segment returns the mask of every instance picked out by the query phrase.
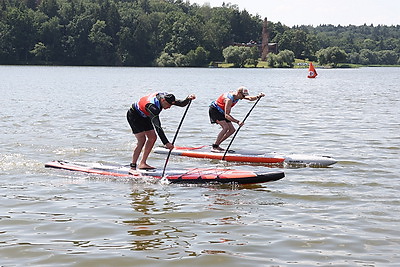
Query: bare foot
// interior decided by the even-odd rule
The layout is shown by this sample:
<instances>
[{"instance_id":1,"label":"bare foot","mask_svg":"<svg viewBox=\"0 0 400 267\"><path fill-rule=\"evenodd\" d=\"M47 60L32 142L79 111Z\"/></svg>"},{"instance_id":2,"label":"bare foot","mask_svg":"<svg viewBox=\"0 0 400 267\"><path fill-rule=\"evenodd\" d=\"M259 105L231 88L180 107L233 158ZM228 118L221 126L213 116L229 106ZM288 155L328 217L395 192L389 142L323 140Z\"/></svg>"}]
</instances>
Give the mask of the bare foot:
<instances>
[{"instance_id":1,"label":"bare foot","mask_svg":"<svg viewBox=\"0 0 400 267\"><path fill-rule=\"evenodd\" d=\"M147 164L141 164L137 167L140 169L142 169L149 170L156 169L156 168L151 166Z\"/></svg>"}]
</instances>

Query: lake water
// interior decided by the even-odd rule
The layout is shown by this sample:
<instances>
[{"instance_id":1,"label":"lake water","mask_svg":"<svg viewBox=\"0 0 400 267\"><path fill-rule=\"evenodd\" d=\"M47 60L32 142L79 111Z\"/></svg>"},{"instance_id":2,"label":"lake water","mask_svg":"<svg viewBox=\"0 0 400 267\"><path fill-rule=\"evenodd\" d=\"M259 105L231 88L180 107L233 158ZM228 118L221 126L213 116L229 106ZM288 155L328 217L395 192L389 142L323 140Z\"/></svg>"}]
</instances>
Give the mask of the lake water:
<instances>
[{"instance_id":1,"label":"lake water","mask_svg":"<svg viewBox=\"0 0 400 267\"><path fill-rule=\"evenodd\" d=\"M0 180L0 266L270 266L397 266L400 262L400 86L400 68L320 69L318 79L306 79L307 70L264 69L130 68L11 66L0 66ZM194 146L212 144L220 128L208 122L208 104L223 92L242 86L247 86L252 94L263 92L267 95L257 105L238 134L231 148L246 148L258 151L328 155L337 159L338 163L328 168L280 168L287 176L282 180L265 184L246 186L220 185L198 186L171 185L143 180L120 179L44 168L46 162L57 159L94 162L129 164L135 140L126 121L126 111L130 104L141 96L154 91L169 91L182 98L191 93L198 95L189 110L178 136L177 145ZM272 170L266 166L260 166L171 157L166 168L181 167L226 166L239 169ZM161 113L162 125L171 141L185 109L174 107ZM233 115L239 119L244 117L254 103L242 100L233 110ZM150 154L149 164L163 168L165 155Z\"/></svg>"}]
</instances>

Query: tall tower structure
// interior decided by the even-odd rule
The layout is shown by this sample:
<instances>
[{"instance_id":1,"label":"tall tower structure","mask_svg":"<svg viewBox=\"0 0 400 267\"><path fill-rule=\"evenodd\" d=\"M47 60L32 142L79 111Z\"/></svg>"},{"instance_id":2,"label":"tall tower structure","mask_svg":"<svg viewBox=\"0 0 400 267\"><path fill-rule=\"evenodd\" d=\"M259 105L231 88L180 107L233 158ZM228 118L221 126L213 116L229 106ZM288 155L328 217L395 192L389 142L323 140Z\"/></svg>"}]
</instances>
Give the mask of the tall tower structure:
<instances>
[{"instance_id":1,"label":"tall tower structure","mask_svg":"<svg viewBox=\"0 0 400 267\"><path fill-rule=\"evenodd\" d=\"M265 18L263 23L262 34L262 44L261 61L266 61L269 50L268 52L268 41L269 43L268 27L267 29L268 23L267 18Z\"/></svg>"}]
</instances>

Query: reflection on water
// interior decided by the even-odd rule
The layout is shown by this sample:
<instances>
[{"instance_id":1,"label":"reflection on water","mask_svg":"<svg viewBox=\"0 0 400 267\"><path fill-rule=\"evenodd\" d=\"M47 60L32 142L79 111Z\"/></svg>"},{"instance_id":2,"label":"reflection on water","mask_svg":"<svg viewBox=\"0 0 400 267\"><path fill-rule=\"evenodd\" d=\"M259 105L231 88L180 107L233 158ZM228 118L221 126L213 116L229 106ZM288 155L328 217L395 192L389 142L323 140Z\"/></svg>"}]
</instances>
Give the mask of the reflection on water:
<instances>
[{"instance_id":1,"label":"reflection on water","mask_svg":"<svg viewBox=\"0 0 400 267\"><path fill-rule=\"evenodd\" d=\"M134 192L131 194L132 200L132 208L138 213L143 216L138 216L135 220L125 221L123 222L132 227L132 230L128 231L129 235L135 236L133 241L132 239L133 250L144 250L156 248L160 248L163 243L162 238L159 236L162 235L162 230L156 228L158 225L154 218L150 217L153 212L155 202L151 200L151 197L154 197L154 189L146 189L148 190Z\"/></svg>"},{"instance_id":2,"label":"reflection on water","mask_svg":"<svg viewBox=\"0 0 400 267\"><path fill-rule=\"evenodd\" d=\"M148 188L141 190L135 187L130 195L132 212L132 219L122 221L129 228L127 232L131 239L132 250L139 251L150 251L155 249L166 252L150 257L159 259L198 256L204 254L218 254L231 252L212 248L221 244L244 245L246 242L231 238L239 233L231 232L226 226L247 226L246 215L241 215L240 209L236 211L236 215L232 216L230 212L226 211L226 207L236 210L238 206L254 205L253 200L248 199L246 195L236 189L228 188L224 185L219 186L205 187L212 191L196 197L203 199L206 204L197 209L190 206L191 199L182 200L178 195L162 192L154 188ZM259 200L258 205L281 205L281 202L268 202L268 200ZM260 185L244 186L241 190L253 190L262 189ZM209 249L198 249L193 245L197 242L207 247ZM183 188L196 189L193 187L179 186ZM192 203L197 207L200 203ZM265 189L259 191L265 193ZM182 202L178 204L175 200ZM206 220L204 216L210 217Z\"/></svg>"}]
</instances>

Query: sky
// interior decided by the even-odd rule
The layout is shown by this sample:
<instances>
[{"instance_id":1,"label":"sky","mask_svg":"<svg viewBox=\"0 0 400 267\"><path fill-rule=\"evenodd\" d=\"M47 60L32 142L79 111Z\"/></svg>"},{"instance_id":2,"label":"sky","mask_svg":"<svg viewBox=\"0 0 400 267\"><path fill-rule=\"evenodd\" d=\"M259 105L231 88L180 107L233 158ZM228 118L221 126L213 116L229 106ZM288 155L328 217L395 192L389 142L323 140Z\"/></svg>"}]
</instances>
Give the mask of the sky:
<instances>
[{"instance_id":1,"label":"sky","mask_svg":"<svg viewBox=\"0 0 400 267\"><path fill-rule=\"evenodd\" d=\"M207 4L213 7L222 6L222 3L237 5L240 11L246 10L253 15L258 14L263 20L266 16L268 20L274 23L280 22L286 26L307 25L317 26L323 24L341 25L342 26L354 25L358 26L364 24L377 26L378 25L400 25L400 0L317 0L315 1L305 0L213 0L187 0L192 4L196 3L200 5Z\"/></svg>"}]
</instances>

